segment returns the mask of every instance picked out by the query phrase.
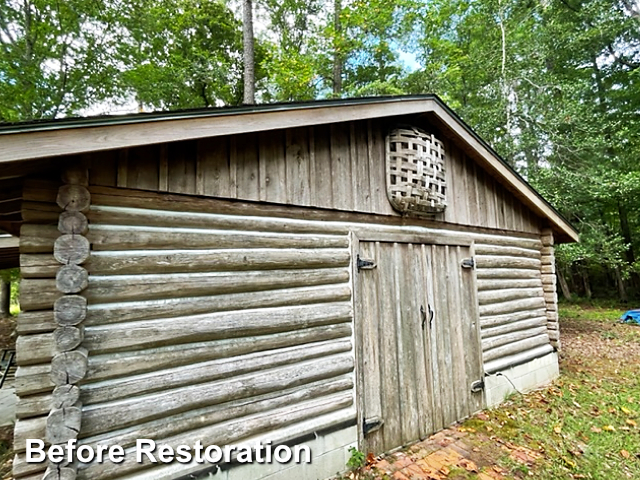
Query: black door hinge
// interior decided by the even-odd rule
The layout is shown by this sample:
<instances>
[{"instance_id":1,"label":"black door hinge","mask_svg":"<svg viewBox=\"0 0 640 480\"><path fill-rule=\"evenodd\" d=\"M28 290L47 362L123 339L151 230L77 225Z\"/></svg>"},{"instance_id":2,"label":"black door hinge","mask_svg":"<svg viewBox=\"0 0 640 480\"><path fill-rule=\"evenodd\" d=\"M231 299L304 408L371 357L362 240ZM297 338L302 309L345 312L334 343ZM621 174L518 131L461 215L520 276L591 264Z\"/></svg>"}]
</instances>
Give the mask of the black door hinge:
<instances>
[{"instance_id":1,"label":"black door hinge","mask_svg":"<svg viewBox=\"0 0 640 480\"><path fill-rule=\"evenodd\" d=\"M375 431L379 429L383 426L384 422L381 418L376 416L368 419L363 419L363 434L366 435L371 432Z\"/></svg>"},{"instance_id":2,"label":"black door hinge","mask_svg":"<svg viewBox=\"0 0 640 480\"><path fill-rule=\"evenodd\" d=\"M473 269L475 266L475 261L473 257L469 258L463 259L461 264L462 268L471 269Z\"/></svg>"},{"instance_id":3,"label":"black door hinge","mask_svg":"<svg viewBox=\"0 0 640 480\"><path fill-rule=\"evenodd\" d=\"M376 268L376 266L375 261L362 259L358 253L357 258L357 267L358 271L363 270L368 270Z\"/></svg>"}]
</instances>

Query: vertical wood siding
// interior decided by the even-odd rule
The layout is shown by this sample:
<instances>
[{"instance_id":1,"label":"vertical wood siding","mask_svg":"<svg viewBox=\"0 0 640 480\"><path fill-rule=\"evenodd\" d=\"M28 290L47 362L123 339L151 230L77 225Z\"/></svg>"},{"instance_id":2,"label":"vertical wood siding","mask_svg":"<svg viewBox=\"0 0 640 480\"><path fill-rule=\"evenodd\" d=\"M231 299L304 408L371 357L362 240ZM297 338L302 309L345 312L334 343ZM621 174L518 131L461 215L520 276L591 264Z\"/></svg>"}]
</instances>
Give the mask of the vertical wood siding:
<instances>
[{"instance_id":1,"label":"vertical wood siding","mask_svg":"<svg viewBox=\"0 0 640 480\"><path fill-rule=\"evenodd\" d=\"M94 184L148 190L334 209L397 216L387 199L385 172L385 138L388 123L372 120L255 133L135 148L109 154L101 153L92 164ZM539 233L539 219L515 197L479 166L451 141L446 141L446 176L448 187L448 208L434 220L450 223L532 233Z\"/></svg>"}]
</instances>

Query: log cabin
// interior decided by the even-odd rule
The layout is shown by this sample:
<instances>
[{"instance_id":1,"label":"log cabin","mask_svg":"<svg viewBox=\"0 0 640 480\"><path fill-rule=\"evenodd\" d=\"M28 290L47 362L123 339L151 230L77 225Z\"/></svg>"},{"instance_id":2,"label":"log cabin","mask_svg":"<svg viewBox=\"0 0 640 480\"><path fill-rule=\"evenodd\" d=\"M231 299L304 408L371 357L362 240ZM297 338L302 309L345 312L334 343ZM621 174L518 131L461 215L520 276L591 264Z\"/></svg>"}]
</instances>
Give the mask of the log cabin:
<instances>
[{"instance_id":1,"label":"log cabin","mask_svg":"<svg viewBox=\"0 0 640 480\"><path fill-rule=\"evenodd\" d=\"M500 403L514 388L523 391L548 383L557 376L559 340L554 245L579 240L571 225L435 95L338 100L35 122L0 127L0 228L18 238L22 312L18 318L14 478L22 479L168 479L208 477L218 479L324 479L344 470L350 447L378 454L419 440L486 407ZM141 437L172 446L197 442L219 445L308 445L313 455L312 464L139 463L129 456L122 462L28 463L25 455L26 439L40 439L52 446L76 439L79 445L120 445L129 453Z\"/></svg>"}]
</instances>

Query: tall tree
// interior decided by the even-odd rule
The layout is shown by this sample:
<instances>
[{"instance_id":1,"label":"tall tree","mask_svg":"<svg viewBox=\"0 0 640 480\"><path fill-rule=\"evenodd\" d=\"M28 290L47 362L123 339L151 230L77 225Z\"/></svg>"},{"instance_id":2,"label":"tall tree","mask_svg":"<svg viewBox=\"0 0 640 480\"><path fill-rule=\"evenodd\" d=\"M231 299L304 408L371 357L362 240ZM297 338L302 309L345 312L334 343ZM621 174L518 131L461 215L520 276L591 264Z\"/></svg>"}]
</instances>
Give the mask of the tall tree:
<instances>
[{"instance_id":1,"label":"tall tree","mask_svg":"<svg viewBox=\"0 0 640 480\"><path fill-rule=\"evenodd\" d=\"M255 82L256 84L255 73L254 44L253 11L253 7L252 0L243 0L243 54L244 76L244 104L255 104Z\"/></svg>"}]
</instances>

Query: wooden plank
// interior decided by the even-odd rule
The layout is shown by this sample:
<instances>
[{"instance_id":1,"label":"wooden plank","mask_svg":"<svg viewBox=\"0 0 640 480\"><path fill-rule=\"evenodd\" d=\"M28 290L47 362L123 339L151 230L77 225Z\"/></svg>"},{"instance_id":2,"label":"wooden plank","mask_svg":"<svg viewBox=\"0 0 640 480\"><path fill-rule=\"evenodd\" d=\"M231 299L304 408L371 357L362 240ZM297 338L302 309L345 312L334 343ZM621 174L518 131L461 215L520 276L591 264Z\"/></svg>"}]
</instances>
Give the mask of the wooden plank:
<instances>
[{"instance_id":1,"label":"wooden plank","mask_svg":"<svg viewBox=\"0 0 640 480\"><path fill-rule=\"evenodd\" d=\"M487 279L540 279L542 274L539 271L532 269L498 268L477 268L477 277L480 283L484 282Z\"/></svg>"},{"instance_id":2,"label":"wooden plank","mask_svg":"<svg viewBox=\"0 0 640 480\"><path fill-rule=\"evenodd\" d=\"M158 180L158 187L159 191L164 192L168 191L169 160L168 162L169 150L167 144L161 144L159 153Z\"/></svg>"},{"instance_id":3,"label":"wooden plank","mask_svg":"<svg viewBox=\"0 0 640 480\"><path fill-rule=\"evenodd\" d=\"M352 179L349 140L349 128L348 124L332 124L330 128L331 136L330 158L331 162L332 188L333 208L344 210L353 210L353 195L351 179Z\"/></svg>"},{"instance_id":4,"label":"wooden plank","mask_svg":"<svg viewBox=\"0 0 640 480\"><path fill-rule=\"evenodd\" d=\"M196 169L197 147L196 143L192 141L178 142L169 144L168 149L168 181L167 183L168 191L177 193L192 194L196 194Z\"/></svg>"},{"instance_id":5,"label":"wooden plank","mask_svg":"<svg viewBox=\"0 0 640 480\"><path fill-rule=\"evenodd\" d=\"M483 279L478 282L478 291L497 290L513 288L539 288L541 284L540 278L533 278L531 279L494 279L496 280Z\"/></svg>"},{"instance_id":6,"label":"wooden plank","mask_svg":"<svg viewBox=\"0 0 640 480\"><path fill-rule=\"evenodd\" d=\"M51 392L55 386L51 380L51 363L29 366L18 366L15 376L15 392L19 397L23 397L29 395L47 392Z\"/></svg>"},{"instance_id":7,"label":"wooden plank","mask_svg":"<svg viewBox=\"0 0 640 480\"><path fill-rule=\"evenodd\" d=\"M257 133L249 133L238 136L235 140L236 182L235 196L231 191L233 197L247 200L256 201L260 198L259 188L260 186L258 156L258 137Z\"/></svg>"},{"instance_id":8,"label":"wooden plank","mask_svg":"<svg viewBox=\"0 0 640 480\"><path fill-rule=\"evenodd\" d=\"M242 336L282 332L316 326L342 323L350 321L352 317L350 303L324 303L322 309L318 309L316 305L306 305L193 315L186 317L139 321L112 325L86 327L84 345L93 352L121 351L136 348L159 346L170 342L175 344L224 338L234 338ZM126 335L113 335L114 329L126 332Z\"/></svg>"},{"instance_id":9,"label":"wooden plank","mask_svg":"<svg viewBox=\"0 0 640 480\"><path fill-rule=\"evenodd\" d=\"M197 193L201 195L214 196L226 198L235 197L230 191L229 170L230 172L229 159L229 142L226 137L218 138L202 139L198 141L197 148Z\"/></svg>"},{"instance_id":10,"label":"wooden plank","mask_svg":"<svg viewBox=\"0 0 640 480\"><path fill-rule=\"evenodd\" d=\"M98 185L116 187L117 185L117 153L113 151L106 151L102 152L93 152L86 155L89 161L90 175L90 185Z\"/></svg>"},{"instance_id":11,"label":"wooden plank","mask_svg":"<svg viewBox=\"0 0 640 480\"><path fill-rule=\"evenodd\" d=\"M385 352L380 356L382 392L384 396L382 401L383 415L385 422L383 429L384 446L386 450L402 444L401 417L401 406L398 392L399 384L398 359L397 354L396 308L393 302L389 302L388 298L396 298L397 293L394 284L393 246L388 244L376 243L376 250L375 257L378 261L379 277L377 307L379 314L380 352Z\"/></svg>"},{"instance_id":12,"label":"wooden plank","mask_svg":"<svg viewBox=\"0 0 640 480\"><path fill-rule=\"evenodd\" d=\"M258 137L259 147L260 191L260 199L264 201L278 203L286 203L286 153L284 133L282 129L269 132L261 132Z\"/></svg>"},{"instance_id":13,"label":"wooden plank","mask_svg":"<svg viewBox=\"0 0 640 480\"><path fill-rule=\"evenodd\" d=\"M45 311L22 312L18 315L16 325L16 331L18 335L25 335L33 333L52 332L57 326L53 318L53 310L43 310Z\"/></svg>"},{"instance_id":14,"label":"wooden plank","mask_svg":"<svg viewBox=\"0 0 640 480\"><path fill-rule=\"evenodd\" d=\"M159 186L159 170L160 146L156 145L151 145L147 146L137 147L128 150L127 170L126 183L124 187L157 191Z\"/></svg>"},{"instance_id":15,"label":"wooden plank","mask_svg":"<svg viewBox=\"0 0 640 480\"><path fill-rule=\"evenodd\" d=\"M393 259L396 296L395 295L396 320L398 381L399 387L397 393L400 397L401 411L400 419L403 445L420 438L417 395L417 379L418 373L416 368L417 358L415 339L420 334L420 311L416 301L415 281L411 275L415 267L415 253L413 244L395 244L393 246Z\"/></svg>"},{"instance_id":16,"label":"wooden plank","mask_svg":"<svg viewBox=\"0 0 640 480\"><path fill-rule=\"evenodd\" d=\"M355 320L358 338L361 339L359 345L361 370L358 377L361 383L361 388L363 404L360 411L366 420L377 417L386 423L382 405L382 397L385 392L382 390L381 367L381 332L379 326L380 319L377 309L379 294L379 270L377 268L372 270L363 270L356 273L360 296ZM364 439L367 450L376 453L385 451L383 432L382 428L369 433ZM377 261L375 244L370 242L359 243L361 258Z\"/></svg>"},{"instance_id":17,"label":"wooden plank","mask_svg":"<svg viewBox=\"0 0 640 480\"><path fill-rule=\"evenodd\" d=\"M517 322L522 320L545 316L546 310L545 306L537 309L520 311L505 314L481 316L481 324L483 333L487 328L499 325L508 324L512 322Z\"/></svg>"},{"instance_id":18,"label":"wooden plank","mask_svg":"<svg viewBox=\"0 0 640 480\"><path fill-rule=\"evenodd\" d=\"M296 129L288 129L286 132L286 154L285 158L286 174L286 203L300 205L310 205L310 181L309 177L310 165L309 142L307 129L301 128Z\"/></svg>"},{"instance_id":19,"label":"wooden plank","mask_svg":"<svg viewBox=\"0 0 640 480\"><path fill-rule=\"evenodd\" d=\"M536 298L531 298L512 300L504 302L481 306L479 308L480 316L485 317L516 312L524 310L536 310L545 307L546 305L544 298L540 297L534 297Z\"/></svg>"},{"instance_id":20,"label":"wooden plank","mask_svg":"<svg viewBox=\"0 0 640 480\"><path fill-rule=\"evenodd\" d=\"M497 255L514 256L532 258L540 259L541 255L540 251L536 249L530 249L518 247L485 244L478 242L475 249L477 255Z\"/></svg>"},{"instance_id":21,"label":"wooden plank","mask_svg":"<svg viewBox=\"0 0 640 480\"><path fill-rule=\"evenodd\" d=\"M352 136L351 142L352 148L352 172L354 180L355 204L355 209L360 211L367 212L372 211L371 187L371 181L369 157L369 146L367 126L365 122L351 122Z\"/></svg>"},{"instance_id":22,"label":"wooden plank","mask_svg":"<svg viewBox=\"0 0 640 480\"><path fill-rule=\"evenodd\" d=\"M466 356L468 355L467 332L463 330L463 323L468 330L469 317L463 317L461 305L462 301L461 286L462 280L461 275L469 272L462 272L461 262L463 258L470 256L467 247L462 252L460 247L445 247L447 254L447 266L448 290L447 301L449 305L449 328L453 370L452 372L454 381L449 387L454 389L456 421L469 415L470 394L469 381L470 374L467 370Z\"/></svg>"},{"instance_id":23,"label":"wooden plank","mask_svg":"<svg viewBox=\"0 0 640 480\"><path fill-rule=\"evenodd\" d=\"M469 218L476 221L473 223L479 223L481 218L479 209L478 188L478 180L476 176L476 171L477 167L476 163L461 151L461 155L464 160L465 168L467 191L467 199L469 211Z\"/></svg>"},{"instance_id":24,"label":"wooden plank","mask_svg":"<svg viewBox=\"0 0 640 480\"><path fill-rule=\"evenodd\" d=\"M514 257L502 255L476 255L476 264L478 269L491 268L502 268L525 269L530 269L539 271L541 265L540 260L534 258Z\"/></svg>"},{"instance_id":25,"label":"wooden plank","mask_svg":"<svg viewBox=\"0 0 640 480\"><path fill-rule=\"evenodd\" d=\"M52 253L55 240L61 235L56 225L23 224L20 229L20 237L19 241L20 249L20 253Z\"/></svg>"},{"instance_id":26,"label":"wooden plank","mask_svg":"<svg viewBox=\"0 0 640 480\"><path fill-rule=\"evenodd\" d=\"M319 207L329 208L334 206L333 187L333 179L331 159L331 132L329 126L313 126L314 152L313 158L314 164L312 168L315 172L315 176L310 180L314 185L315 197L312 198L313 204Z\"/></svg>"}]
</instances>

